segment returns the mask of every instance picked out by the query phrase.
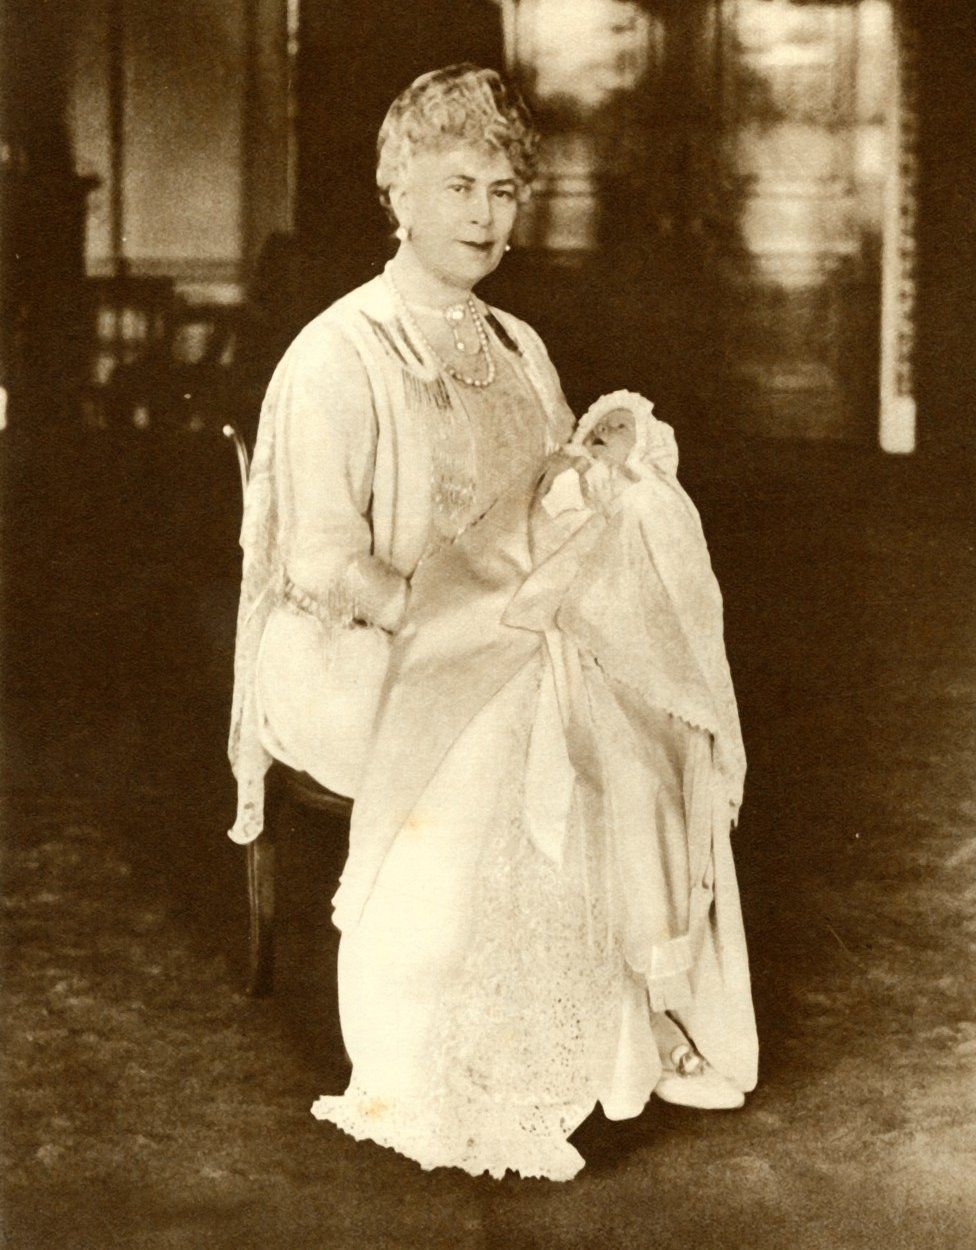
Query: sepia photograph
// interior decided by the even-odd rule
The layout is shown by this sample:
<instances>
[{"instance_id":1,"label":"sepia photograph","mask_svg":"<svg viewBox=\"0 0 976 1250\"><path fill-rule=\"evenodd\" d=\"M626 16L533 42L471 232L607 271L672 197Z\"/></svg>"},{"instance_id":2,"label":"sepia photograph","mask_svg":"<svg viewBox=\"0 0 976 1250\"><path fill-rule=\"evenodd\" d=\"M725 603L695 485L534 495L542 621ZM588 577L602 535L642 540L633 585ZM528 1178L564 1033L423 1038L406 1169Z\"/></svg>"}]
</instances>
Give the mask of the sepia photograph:
<instances>
[{"instance_id":1,"label":"sepia photograph","mask_svg":"<svg viewBox=\"0 0 976 1250\"><path fill-rule=\"evenodd\" d=\"M20 1250L969 1250L976 1246L976 6L972 0L5 0L0 11L0 1002L0 1246Z\"/></svg>"}]
</instances>

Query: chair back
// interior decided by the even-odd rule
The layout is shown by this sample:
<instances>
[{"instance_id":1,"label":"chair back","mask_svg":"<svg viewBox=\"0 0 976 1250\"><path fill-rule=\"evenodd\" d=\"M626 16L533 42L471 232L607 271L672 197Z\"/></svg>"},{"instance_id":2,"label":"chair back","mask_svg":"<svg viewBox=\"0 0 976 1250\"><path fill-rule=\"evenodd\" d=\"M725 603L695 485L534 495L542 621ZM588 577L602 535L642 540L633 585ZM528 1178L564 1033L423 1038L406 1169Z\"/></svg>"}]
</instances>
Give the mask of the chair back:
<instances>
[{"instance_id":1,"label":"chair back","mask_svg":"<svg viewBox=\"0 0 976 1250\"><path fill-rule=\"evenodd\" d=\"M237 457L242 492L242 496L245 494L249 476L250 462L249 454L243 437L238 429L231 422L223 424L222 431L223 435L233 443Z\"/></svg>"}]
</instances>

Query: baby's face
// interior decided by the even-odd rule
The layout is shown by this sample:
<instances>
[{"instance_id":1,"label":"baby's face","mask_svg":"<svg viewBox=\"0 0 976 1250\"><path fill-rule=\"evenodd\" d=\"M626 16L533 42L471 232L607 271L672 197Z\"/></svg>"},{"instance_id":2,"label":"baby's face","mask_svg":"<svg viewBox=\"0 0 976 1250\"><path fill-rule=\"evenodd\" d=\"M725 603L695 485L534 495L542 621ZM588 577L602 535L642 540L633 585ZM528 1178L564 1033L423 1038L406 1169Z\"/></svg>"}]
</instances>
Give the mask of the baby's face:
<instances>
[{"instance_id":1,"label":"baby's face","mask_svg":"<svg viewBox=\"0 0 976 1250\"><path fill-rule=\"evenodd\" d=\"M633 412L624 408L616 408L604 414L585 438L584 443L594 457L609 463L623 466L636 441L636 424Z\"/></svg>"}]
</instances>

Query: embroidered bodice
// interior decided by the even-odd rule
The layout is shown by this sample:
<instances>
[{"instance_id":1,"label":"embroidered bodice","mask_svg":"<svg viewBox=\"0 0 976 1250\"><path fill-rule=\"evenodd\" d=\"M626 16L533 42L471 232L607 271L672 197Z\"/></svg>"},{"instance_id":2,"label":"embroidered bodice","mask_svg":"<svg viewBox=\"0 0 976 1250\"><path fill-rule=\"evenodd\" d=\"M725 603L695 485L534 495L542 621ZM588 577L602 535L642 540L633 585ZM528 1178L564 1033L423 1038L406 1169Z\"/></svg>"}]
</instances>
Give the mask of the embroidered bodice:
<instances>
[{"instance_id":1,"label":"embroidered bodice","mask_svg":"<svg viewBox=\"0 0 976 1250\"><path fill-rule=\"evenodd\" d=\"M437 413L437 428L432 432L433 496L433 542L449 541L489 509L506 487L539 463L546 451L546 422L538 397L534 393L516 356L496 345L496 376L491 388L453 387L451 407Z\"/></svg>"}]
</instances>

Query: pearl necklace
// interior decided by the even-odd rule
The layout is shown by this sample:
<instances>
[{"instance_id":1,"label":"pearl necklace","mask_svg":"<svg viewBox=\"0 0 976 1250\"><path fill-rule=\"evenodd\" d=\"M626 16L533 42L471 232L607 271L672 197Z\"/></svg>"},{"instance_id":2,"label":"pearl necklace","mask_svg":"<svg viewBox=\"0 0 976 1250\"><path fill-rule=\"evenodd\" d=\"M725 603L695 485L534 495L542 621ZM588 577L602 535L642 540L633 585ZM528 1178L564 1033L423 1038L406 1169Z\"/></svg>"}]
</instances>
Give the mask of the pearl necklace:
<instances>
[{"instance_id":1,"label":"pearl necklace","mask_svg":"<svg viewBox=\"0 0 976 1250\"><path fill-rule=\"evenodd\" d=\"M447 313L466 308L470 314L479 340L478 353L486 359L486 377L475 378L463 373L441 357L410 313L409 306L397 287L391 275L387 273L388 278L398 309L406 324L426 347L440 367L455 380L477 389L482 389L492 384L496 375L496 365L491 349L487 331L473 296L469 295L464 304L453 306L447 311L436 310L443 316L447 317ZM455 331L455 340L457 336L456 327L452 326Z\"/></svg>"},{"instance_id":2,"label":"pearl necklace","mask_svg":"<svg viewBox=\"0 0 976 1250\"><path fill-rule=\"evenodd\" d=\"M467 309L466 303L457 303L444 308L435 307L411 302L406 305L413 311L423 313L441 318L448 323L452 333L456 350L462 355L466 355L471 350L460 335L460 327L464 320ZM481 348L474 348L475 352Z\"/></svg>"}]
</instances>

